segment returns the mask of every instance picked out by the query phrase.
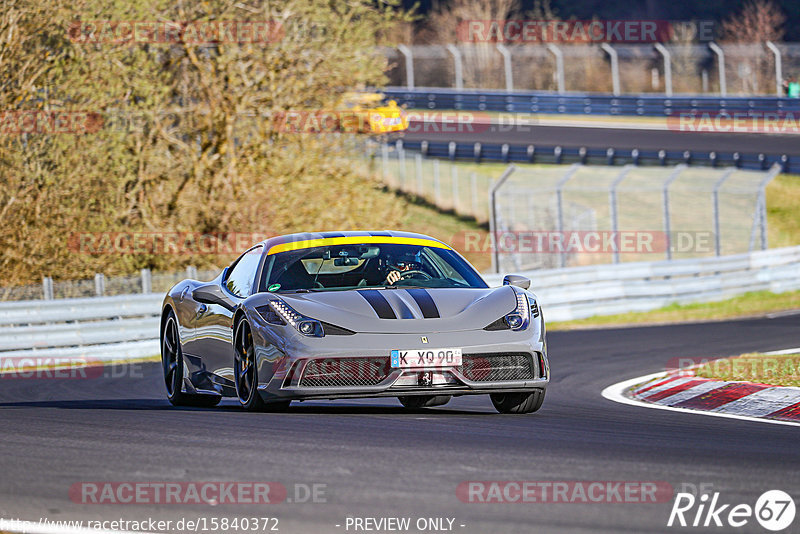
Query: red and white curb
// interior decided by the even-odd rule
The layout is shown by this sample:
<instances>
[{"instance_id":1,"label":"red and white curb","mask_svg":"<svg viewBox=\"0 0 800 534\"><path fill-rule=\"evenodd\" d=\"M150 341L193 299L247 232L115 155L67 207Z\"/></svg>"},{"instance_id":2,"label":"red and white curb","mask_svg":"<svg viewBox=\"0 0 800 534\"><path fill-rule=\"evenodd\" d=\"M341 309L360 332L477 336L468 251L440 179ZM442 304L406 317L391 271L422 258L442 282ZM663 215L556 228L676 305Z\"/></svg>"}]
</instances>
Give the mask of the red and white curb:
<instances>
[{"instance_id":1,"label":"red and white curb","mask_svg":"<svg viewBox=\"0 0 800 534\"><path fill-rule=\"evenodd\" d=\"M608 387L601 392L604 398L620 403L651 408L787 425L800 426L800 387L780 387L748 382L729 382L697 377L691 370L657 373L624 381Z\"/></svg>"}]
</instances>

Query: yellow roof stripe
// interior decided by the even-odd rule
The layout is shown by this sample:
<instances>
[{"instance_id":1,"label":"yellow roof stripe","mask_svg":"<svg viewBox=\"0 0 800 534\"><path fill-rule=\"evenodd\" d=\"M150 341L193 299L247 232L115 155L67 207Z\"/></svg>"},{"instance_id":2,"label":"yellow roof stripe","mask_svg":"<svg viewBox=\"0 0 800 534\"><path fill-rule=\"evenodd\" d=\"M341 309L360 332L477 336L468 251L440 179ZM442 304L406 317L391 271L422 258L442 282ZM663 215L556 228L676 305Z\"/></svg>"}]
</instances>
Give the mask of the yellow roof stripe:
<instances>
[{"instance_id":1,"label":"yellow roof stripe","mask_svg":"<svg viewBox=\"0 0 800 534\"><path fill-rule=\"evenodd\" d=\"M272 246L268 251L268 255L276 254L281 252L321 246L342 245L375 244L394 244L415 245L446 249L451 250L449 246L431 239L402 237L358 236L348 236L346 237L339 237L321 238L308 240L289 242Z\"/></svg>"}]
</instances>

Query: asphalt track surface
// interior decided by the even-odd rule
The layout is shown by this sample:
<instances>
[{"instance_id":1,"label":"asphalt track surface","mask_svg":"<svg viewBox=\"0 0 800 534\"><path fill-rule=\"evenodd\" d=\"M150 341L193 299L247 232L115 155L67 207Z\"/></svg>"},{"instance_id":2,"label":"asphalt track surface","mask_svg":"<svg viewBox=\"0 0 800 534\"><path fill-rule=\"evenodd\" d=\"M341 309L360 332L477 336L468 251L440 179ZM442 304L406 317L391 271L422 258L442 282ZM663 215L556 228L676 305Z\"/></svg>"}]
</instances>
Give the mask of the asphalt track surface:
<instances>
[{"instance_id":1,"label":"asphalt track surface","mask_svg":"<svg viewBox=\"0 0 800 534\"><path fill-rule=\"evenodd\" d=\"M636 149L643 150L656 150L704 152L716 151L730 153L737 152L751 154L800 155L800 137L793 135L766 134L762 133L688 132L665 130L537 125L502 126L495 124L489 127L449 127L460 131L440 132L441 124L426 124L412 122L408 131L398 136L413 141L473 143L477 142L498 144L525 145L531 144L546 147L558 146L576 148L613 148L618 151Z\"/></svg>"},{"instance_id":2,"label":"asphalt track surface","mask_svg":"<svg viewBox=\"0 0 800 534\"><path fill-rule=\"evenodd\" d=\"M765 490L780 489L800 497L800 432L794 427L655 410L613 403L601 397L601 390L614 382L662 370L670 358L682 355L725 356L753 350L772 350L800 346L799 315L715 323L551 333L549 340L553 379L542 410L529 416L496 415L487 397L461 397L440 408L407 412L393 399L294 403L288 413L254 414L241 412L232 400L212 409L175 409L165 401L159 365L150 363L115 369L124 376L87 379L0 379L0 517L30 519L125 519L266 516L279 518L279 533L345 533L345 517L455 517L455 533L558 532L665 532L671 504L465 504L456 497L458 483L471 480L584 481L667 481L677 490L682 483L713 485L723 503L753 503ZM78 505L67 496L71 484L88 481L279 481L292 491L295 484L326 484L326 503L288 503L269 505ZM764 532L754 521L739 532ZM788 532L800 529L799 518Z\"/></svg>"}]
</instances>

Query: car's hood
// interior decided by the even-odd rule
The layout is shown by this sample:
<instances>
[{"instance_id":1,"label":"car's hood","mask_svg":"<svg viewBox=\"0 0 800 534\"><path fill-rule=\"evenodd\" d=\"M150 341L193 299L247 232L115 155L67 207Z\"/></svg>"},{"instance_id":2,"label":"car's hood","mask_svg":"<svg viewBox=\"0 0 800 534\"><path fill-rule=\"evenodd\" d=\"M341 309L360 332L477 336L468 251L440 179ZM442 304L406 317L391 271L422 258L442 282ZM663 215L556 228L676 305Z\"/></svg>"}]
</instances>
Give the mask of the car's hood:
<instances>
[{"instance_id":1,"label":"car's hood","mask_svg":"<svg viewBox=\"0 0 800 534\"><path fill-rule=\"evenodd\" d=\"M280 298L297 311L306 316L358 332L369 333L424 333L481 329L514 310L517 301L512 287L504 286L499 288L475 289L444 288L436 289L411 288L407 289L367 289L339 291L281 294Z\"/></svg>"}]
</instances>

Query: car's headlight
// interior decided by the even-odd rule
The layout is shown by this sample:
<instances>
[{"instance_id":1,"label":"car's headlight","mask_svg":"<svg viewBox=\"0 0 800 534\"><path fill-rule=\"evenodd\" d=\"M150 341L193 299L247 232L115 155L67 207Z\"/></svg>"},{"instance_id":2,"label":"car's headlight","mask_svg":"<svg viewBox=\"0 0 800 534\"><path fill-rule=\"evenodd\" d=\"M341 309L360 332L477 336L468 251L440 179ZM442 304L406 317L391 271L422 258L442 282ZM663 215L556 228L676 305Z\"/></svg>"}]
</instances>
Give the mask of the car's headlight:
<instances>
[{"instance_id":1,"label":"car's headlight","mask_svg":"<svg viewBox=\"0 0 800 534\"><path fill-rule=\"evenodd\" d=\"M523 330L529 326L531 319L539 316L539 312L538 305L535 300L524 292L515 290L517 303L515 310L503 318L510 329L515 330Z\"/></svg>"},{"instance_id":2,"label":"car's headlight","mask_svg":"<svg viewBox=\"0 0 800 534\"><path fill-rule=\"evenodd\" d=\"M272 299L267 306L261 306L256 308L260 315L269 323L274 324L290 325L303 335L311 337L324 337L324 331L321 323L317 320L304 316L296 311L284 302L277 299Z\"/></svg>"}]
</instances>

